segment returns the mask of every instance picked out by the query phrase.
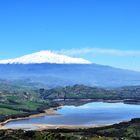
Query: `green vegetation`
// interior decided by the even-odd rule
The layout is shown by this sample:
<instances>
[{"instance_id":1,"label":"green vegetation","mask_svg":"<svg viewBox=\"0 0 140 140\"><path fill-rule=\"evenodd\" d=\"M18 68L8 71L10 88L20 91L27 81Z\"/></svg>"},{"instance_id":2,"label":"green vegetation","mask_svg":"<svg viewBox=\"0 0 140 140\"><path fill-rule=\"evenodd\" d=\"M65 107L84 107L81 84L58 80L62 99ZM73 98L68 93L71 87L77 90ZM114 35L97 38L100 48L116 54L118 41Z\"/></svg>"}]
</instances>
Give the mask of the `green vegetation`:
<instances>
[{"instance_id":1,"label":"green vegetation","mask_svg":"<svg viewBox=\"0 0 140 140\"><path fill-rule=\"evenodd\" d=\"M39 98L39 94L35 90L23 87L17 88L20 86L11 85L13 84L4 83L2 82L0 86L0 121L3 121L9 118L13 118L20 117L29 116L29 115L38 113L43 112L44 108L49 108L49 102L41 99Z\"/></svg>"},{"instance_id":2,"label":"green vegetation","mask_svg":"<svg viewBox=\"0 0 140 140\"><path fill-rule=\"evenodd\" d=\"M1 97L0 102L0 114L3 115L8 115L19 114L28 112L37 110L39 107L44 106L43 101L42 103L39 99L39 101L33 100L29 97L27 95L25 98L24 94L25 96L25 92L22 96L22 94L12 95L11 96L8 94L3 94L5 95Z\"/></svg>"},{"instance_id":3,"label":"green vegetation","mask_svg":"<svg viewBox=\"0 0 140 140\"><path fill-rule=\"evenodd\" d=\"M139 101L136 103L139 103L140 95L140 86L126 87L114 89L107 89L96 87L90 87L82 85L76 85L71 87L69 86L63 88L45 89L30 89L26 87L22 87L18 88L19 87L16 82L16 86L11 84L1 82L3 83L0 86L0 115L3 115L7 117L14 117L18 116L18 117L31 114L38 113L44 109L48 108L55 103L53 99L63 99L63 103L61 100L61 104L75 104L75 103L80 106L81 102L76 99L87 99L100 100L98 99L107 100L125 100L125 102L133 102ZM73 99L77 100L76 102L73 102L68 99ZM0 121L4 119L0 117ZM127 99L131 99L132 100L127 100ZM59 102L56 103L60 103L60 100Z\"/></svg>"},{"instance_id":4,"label":"green vegetation","mask_svg":"<svg viewBox=\"0 0 140 140\"><path fill-rule=\"evenodd\" d=\"M131 99L140 100L140 86L126 87L112 89L108 89L96 87L90 87L82 85L76 85L74 86L69 86L62 88L56 88L48 90L43 90L43 88L40 92L40 95L42 99L75 99L96 99L113 100L120 100Z\"/></svg>"},{"instance_id":5,"label":"green vegetation","mask_svg":"<svg viewBox=\"0 0 140 140\"><path fill-rule=\"evenodd\" d=\"M68 86L63 88L45 89L30 89L26 87L21 87L5 84L3 83L0 87L0 122L10 118L24 117L29 115L43 112L43 110L49 108L53 106L58 106L57 102L58 103L69 104L74 104L79 105L85 103L79 99L108 100L123 100L127 103L140 103L140 86L126 87L119 88L113 89L107 89L96 87L90 87L82 85ZM35 131L10 130L0 130L0 140L20 140L18 139L25 140L119 140L117 139L131 140L140 139L140 119L134 119L127 123L122 123L110 126L98 128L86 129L57 129L53 130ZM63 101L59 101L59 99L63 99ZM72 103L71 99L74 100Z\"/></svg>"},{"instance_id":6,"label":"green vegetation","mask_svg":"<svg viewBox=\"0 0 140 140\"><path fill-rule=\"evenodd\" d=\"M5 108L0 107L0 114L8 116L9 115L17 114L22 113L24 112L21 111L17 111L14 109L9 109L5 107Z\"/></svg>"}]
</instances>

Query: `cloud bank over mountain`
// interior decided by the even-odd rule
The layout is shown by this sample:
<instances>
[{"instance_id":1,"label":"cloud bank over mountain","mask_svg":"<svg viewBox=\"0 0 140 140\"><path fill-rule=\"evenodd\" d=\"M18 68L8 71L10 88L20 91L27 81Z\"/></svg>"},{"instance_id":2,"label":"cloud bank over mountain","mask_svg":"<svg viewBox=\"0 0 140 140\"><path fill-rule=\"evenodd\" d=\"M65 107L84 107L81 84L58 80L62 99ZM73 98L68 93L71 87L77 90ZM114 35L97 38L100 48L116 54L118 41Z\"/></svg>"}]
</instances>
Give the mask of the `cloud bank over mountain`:
<instances>
[{"instance_id":1,"label":"cloud bank over mountain","mask_svg":"<svg viewBox=\"0 0 140 140\"><path fill-rule=\"evenodd\" d=\"M140 57L140 50L136 50L122 49L113 49L113 46L112 49L104 48L100 48L92 47L94 48L88 47L82 47L84 48L80 48L64 49L53 51L62 54L63 54L74 57L81 57L87 59L91 61L94 61L94 63L105 65L107 65L120 68L133 70L138 71L140 71L140 61L139 63Z\"/></svg>"},{"instance_id":2,"label":"cloud bank over mountain","mask_svg":"<svg viewBox=\"0 0 140 140\"><path fill-rule=\"evenodd\" d=\"M140 51L138 50L124 50L112 49L104 48L106 49L102 48L74 48L70 49L64 49L56 51L54 51L54 52L63 54L72 56L74 55L91 54L95 55L96 54L104 54L108 55L123 56L140 56Z\"/></svg>"}]
</instances>

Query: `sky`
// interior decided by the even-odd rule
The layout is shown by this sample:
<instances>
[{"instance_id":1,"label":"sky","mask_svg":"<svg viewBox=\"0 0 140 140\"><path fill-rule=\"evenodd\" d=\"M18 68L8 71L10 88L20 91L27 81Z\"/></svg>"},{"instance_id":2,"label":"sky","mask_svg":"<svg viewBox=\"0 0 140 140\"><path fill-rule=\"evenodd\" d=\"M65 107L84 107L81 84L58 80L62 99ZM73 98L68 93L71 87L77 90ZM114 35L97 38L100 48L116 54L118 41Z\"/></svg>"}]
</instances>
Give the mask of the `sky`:
<instances>
[{"instance_id":1,"label":"sky","mask_svg":"<svg viewBox=\"0 0 140 140\"><path fill-rule=\"evenodd\" d=\"M140 0L0 0L0 59L5 59L18 57L23 55L28 54L42 50L51 50L55 52L65 54L71 56L78 57L82 57L91 61L95 63L133 70L140 71L140 7Z\"/></svg>"}]
</instances>

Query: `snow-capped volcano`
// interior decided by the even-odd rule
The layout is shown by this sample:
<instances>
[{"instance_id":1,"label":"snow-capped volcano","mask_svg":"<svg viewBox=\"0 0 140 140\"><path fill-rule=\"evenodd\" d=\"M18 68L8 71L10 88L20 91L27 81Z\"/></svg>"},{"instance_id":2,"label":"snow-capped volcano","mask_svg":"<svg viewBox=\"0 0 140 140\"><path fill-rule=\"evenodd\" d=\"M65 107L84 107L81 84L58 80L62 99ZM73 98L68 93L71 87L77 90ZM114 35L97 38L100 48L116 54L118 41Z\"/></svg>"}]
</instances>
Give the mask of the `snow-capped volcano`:
<instances>
[{"instance_id":1,"label":"snow-capped volcano","mask_svg":"<svg viewBox=\"0 0 140 140\"><path fill-rule=\"evenodd\" d=\"M42 51L38 52L27 55L17 58L4 60L0 60L0 64L30 64L39 63L37 64L42 63L49 63L64 64L91 64L91 62L82 58L75 58L59 54L54 53L50 51Z\"/></svg>"}]
</instances>

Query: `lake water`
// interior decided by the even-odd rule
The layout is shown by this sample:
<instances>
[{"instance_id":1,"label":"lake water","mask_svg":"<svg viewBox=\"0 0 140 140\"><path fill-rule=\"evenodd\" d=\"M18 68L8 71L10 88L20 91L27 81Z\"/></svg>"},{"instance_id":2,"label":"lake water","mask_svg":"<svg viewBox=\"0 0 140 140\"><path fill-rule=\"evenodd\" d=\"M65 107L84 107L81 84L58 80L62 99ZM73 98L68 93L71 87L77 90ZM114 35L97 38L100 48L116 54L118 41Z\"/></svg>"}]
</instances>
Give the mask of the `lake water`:
<instances>
[{"instance_id":1,"label":"lake water","mask_svg":"<svg viewBox=\"0 0 140 140\"><path fill-rule=\"evenodd\" d=\"M113 103L95 102L91 102L93 103L89 103L79 106L64 106L60 109L57 110L57 114L58 113L63 115L57 116L43 116L29 119L25 120L21 120L15 121L10 122L5 125L8 128L21 128L28 127L25 125L37 124L41 124L60 125L83 125L88 126L92 125L99 126L117 123L124 121L127 121L133 118L140 118L140 105L136 105L120 103Z\"/></svg>"}]
</instances>

